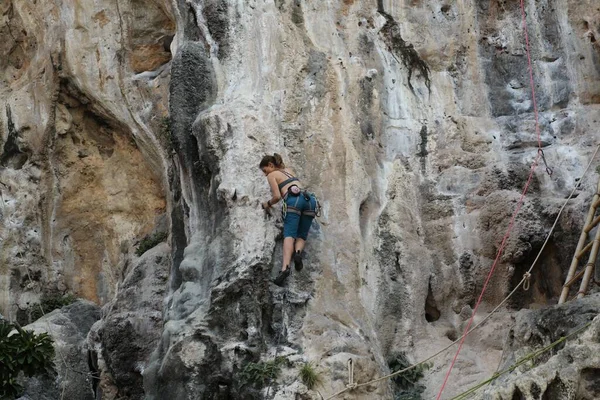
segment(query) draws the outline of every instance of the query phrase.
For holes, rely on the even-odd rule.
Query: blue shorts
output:
[[[317,204],[315,196],[311,194],[308,200],[305,197],[304,193],[301,193],[297,196],[288,194],[284,201],[286,202],[287,210],[284,220],[284,230],[283,234],[285,240],[287,237],[298,238],[306,240],[308,235],[309,230],[315,215]]]

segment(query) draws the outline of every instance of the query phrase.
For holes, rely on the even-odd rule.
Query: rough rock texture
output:
[[[102,319],[93,326],[88,338],[90,353],[90,366],[98,378],[93,388],[97,398],[108,400],[125,398],[130,399],[144,399],[142,373],[161,335],[163,324],[163,301],[168,287],[169,269],[171,263],[169,246],[163,243],[146,252],[131,265],[124,268],[125,277],[118,287],[115,298],[103,307]]]
[[[505,355],[499,370],[506,370],[521,358],[548,345],[580,328],[592,320],[591,326],[581,333],[540,356],[532,362],[524,364],[511,373],[496,380],[479,398],[490,399],[513,399],[517,398],[534,399],[569,399],[588,400],[600,398],[600,293],[581,300],[544,310],[524,310],[516,314],[514,326],[510,330],[504,349]]]
[[[537,147],[518,2],[317,2],[291,1],[265,2],[177,2],[176,54],[172,67],[171,114],[179,161],[180,182],[173,183],[173,230],[180,233],[174,244],[174,274],[180,281],[169,300],[164,334],[153,367],[147,370],[148,394],[154,399],[173,392],[178,398],[227,396],[251,398],[240,383],[239,372],[247,361],[270,360],[276,343],[321,367],[326,380],[325,393],[345,387],[347,358],[354,358],[358,382],[386,372],[390,355],[401,351],[416,359],[430,354],[460,334],[491,264],[525,181]],[[592,129],[600,114],[590,80],[598,82],[598,49],[592,37],[599,16],[594,8],[574,1],[560,8],[549,2],[527,2],[540,115],[542,147],[555,172],[550,178],[540,167],[485,300],[484,309],[500,300],[522,275],[543,240],[564,197],[580,175],[597,136]],[[309,239],[307,271],[290,279],[288,297],[308,298],[307,304],[288,305],[266,280],[279,265],[279,238],[272,219],[264,217],[257,200],[267,195],[263,176],[251,172],[262,153],[279,151],[323,201],[325,213]],[[515,298],[511,307],[519,308],[556,299],[596,174],[587,176],[580,196],[571,205],[544,257],[544,274],[535,273],[532,290]],[[447,395],[492,373],[499,360],[508,314],[503,314],[467,343]],[[434,395],[452,354],[439,358],[426,378],[427,395]],[[352,398],[392,397],[385,383],[353,393]],[[278,398],[294,398],[292,378],[282,378]]]
[[[89,335],[98,360],[103,396],[160,399],[277,398],[318,397],[300,384],[295,369],[307,360],[316,364],[324,382],[319,389],[325,396],[345,387],[347,359],[355,360],[355,380],[362,382],[388,372],[394,354],[404,353],[413,361],[432,354],[460,335],[483,284],[538,149],[518,1],[265,0],[39,1],[3,1],[0,28],[7,41],[0,45],[1,215],[0,312],[12,318],[35,302],[44,290],[70,291],[104,305],[104,318]],[[600,113],[600,13],[595,0],[527,0],[527,9],[542,145],[553,175],[539,167],[480,311],[489,310],[513,287],[538,251],[564,198],[578,181],[582,188],[568,207],[533,277],[531,291],[518,293],[511,305],[466,342],[445,397],[492,374],[499,363],[512,310],[555,302],[599,173],[579,179],[599,137],[596,130]],[[265,215],[258,204],[268,196],[268,186],[257,165],[263,153],[279,152],[323,203],[323,215],[310,234],[304,271],[292,275],[285,290],[268,283],[280,264],[281,244],[279,216]],[[268,388],[243,381],[242,373],[249,362],[270,361],[277,355],[287,358],[281,377]],[[170,250],[163,245],[138,259],[134,255],[135,242],[154,229],[165,211],[168,218]],[[423,381],[426,397],[435,396],[453,354],[438,357]],[[393,387],[387,381],[343,395],[348,399],[393,398]],[[136,343],[129,357],[123,357],[119,337]]]
[[[161,119],[166,113],[168,71],[158,66],[167,62],[174,24],[169,7],[161,2],[144,2],[144,14],[139,13],[141,2],[133,1],[120,5],[91,1],[40,1],[36,3],[6,0],[0,6],[3,43],[0,49],[0,128],[1,137],[0,174],[1,207],[0,242],[0,309],[9,318],[15,318],[38,300],[40,295],[47,292],[71,292],[100,304],[110,300],[121,277],[121,269],[127,249],[152,229],[156,218],[167,210],[162,181],[166,173],[165,153],[159,143]],[[134,75],[142,66],[156,70]],[[135,62],[136,57],[144,57],[144,63]],[[153,21],[164,21],[154,28]]]
[[[91,384],[93,377],[88,365],[88,350],[86,339],[91,326],[101,318],[100,308],[92,302],[82,300],[78,301],[46,315],[30,325],[25,326],[25,329],[33,331],[37,333],[48,332],[54,340],[56,353],[54,362],[57,376],[49,377],[30,378],[26,381],[24,394],[19,400],[54,400],[62,398],[67,399],[90,400],[95,399]]]

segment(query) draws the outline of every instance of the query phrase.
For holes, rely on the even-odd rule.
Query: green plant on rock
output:
[[[299,375],[304,385],[310,390],[311,390],[322,383],[322,379],[318,374],[314,366],[310,363],[306,363],[300,368]]]
[[[395,385],[395,400],[420,400],[425,387],[417,382],[424,377],[424,372],[432,367],[433,363],[425,363],[395,376],[392,379]],[[389,367],[392,372],[400,371],[412,365],[404,353],[401,352],[392,357],[388,364]]]
[[[0,399],[12,399],[19,395],[23,389],[16,381],[21,373],[28,377],[50,373],[54,370],[53,366],[54,350],[52,338],[47,333],[36,334],[30,331],[27,331],[4,320],[0,320]]]
[[[40,303],[33,306],[30,314],[32,322],[40,318],[44,315],[56,309],[59,309],[76,301],[78,298],[71,294],[60,295],[56,294],[44,294],[41,298]]]
[[[257,362],[259,363],[250,362],[245,365],[241,372],[241,379],[244,384],[250,385],[256,387],[263,387],[277,379],[281,371],[281,366],[287,361],[285,357],[278,357],[273,360],[264,362]]]
[[[140,256],[152,248],[156,246],[160,243],[166,240],[168,236],[167,232],[157,232],[152,235],[148,235],[143,238],[140,242],[138,247],[136,251],[136,256]]]

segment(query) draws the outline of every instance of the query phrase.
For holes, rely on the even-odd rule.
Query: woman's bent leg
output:
[[[300,221],[298,229],[298,233],[295,244],[294,262],[296,270],[301,271],[303,268],[302,255],[306,242],[308,232],[312,223],[313,218],[312,216],[302,215]]]
[[[299,214],[288,211],[288,212],[284,220],[284,228],[283,233],[284,239],[283,246],[283,250],[282,271],[289,267],[294,249],[294,241],[297,236],[298,228],[300,223],[301,217]]]
[[[297,238],[295,242],[295,251],[298,252],[302,252],[305,246],[306,242],[304,239],[298,238]]]
[[[283,254],[282,271],[289,267],[294,249],[294,243],[295,239],[292,237],[286,237],[284,238],[283,247]]]
[[[313,216],[306,215],[302,215],[299,222],[297,234],[296,250],[303,250],[305,245],[312,222],[314,220]]]

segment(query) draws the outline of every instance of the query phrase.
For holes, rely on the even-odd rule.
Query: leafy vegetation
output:
[[[152,235],[148,235],[141,240],[139,245],[136,251],[136,256],[140,256],[146,252],[160,243],[166,240],[168,236],[167,232],[157,232]]]
[[[54,350],[52,338],[47,333],[36,334],[30,331],[26,331],[17,326],[0,319],[0,398],[5,399],[10,399],[20,395],[23,389],[16,381],[21,373],[28,377],[52,372],[54,370],[53,366]]]
[[[278,357],[270,361],[254,363],[252,362],[247,363],[241,372],[241,379],[243,383],[256,387],[262,387],[277,379],[281,371],[281,366],[287,361],[285,357]]]
[[[38,304],[34,305],[31,309],[31,321],[34,321],[40,318],[44,315],[56,309],[59,309],[76,301],[78,298],[71,294],[62,295],[58,295],[42,295],[42,297],[39,306]]]
[[[322,379],[318,374],[314,366],[310,363],[306,363],[300,368],[299,375],[304,385],[310,390],[311,390],[322,383]]]
[[[417,382],[424,377],[424,371],[425,371],[432,367],[433,363],[424,363],[412,369],[397,375],[392,378],[396,388],[394,400],[418,400],[422,399],[422,394],[425,388],[425,387]],[[393,372],[405,369],[411,365],[408,359],[404,353],[400,353],[395,355],[388,364],[391,371]]]

